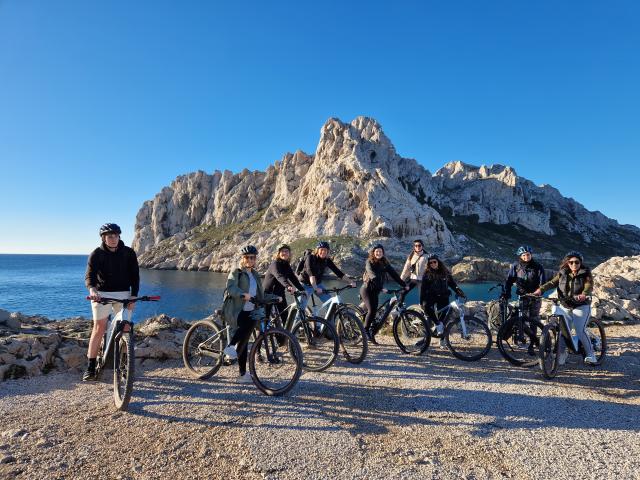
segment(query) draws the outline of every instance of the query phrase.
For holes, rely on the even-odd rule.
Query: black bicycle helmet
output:
[[[372,246],[371,250],[372,252],[377,249],[382,249],[383,252],[385,252],[385,249],[383,245],[378,243],[373,246]]]
[[[428,258],[427,256],[427,261],[433,260],[437,260],[440,261],[439,257],[435,254],[429,254]]]
[[[279,251],[286,249],[290,251],[291,251],[290,245],[282,243],[284,244],[280,244],[277,248],[277,252],[281,252]]]
[[[574,257],[579,259],[582,264],[583,262],[583,256],[580,252],[576,251],[571,251],[566,254],[565,253],[564,260]]]
[[[516,252],[516,255],[519,256],[525,253],[529,253],[532,254],[533,252],[532,246],[524,245],[518,248]]]
[[[258,251],[256,247],[252,245],[250,245],[242,248],[240,253],[242,254],[240,255],[257,255],[258,253]]]
[[[316,246],[316,249],[325,248],[329,250],[330,250],[330,246],[328,242],[324,241],[320,241]]]
[[[101,236],[110,233],[115,233],[119,235],[122,233],[120,228],[117,224],[113,223],[106,223],[100,227],[99,234]]]

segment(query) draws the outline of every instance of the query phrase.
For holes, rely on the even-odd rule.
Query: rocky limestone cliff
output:
[[[263,252],[272,253],[280,242],[293,243],[298,251],[313,245],[319,236],[334,242],[337,257],[365,256],[364,248],[373,241],[381,241],[399,251],[406,252],[413,237],[423,237],[428,248],[446,254],[453,254],[458,245],[439,213],[422,202],[398,180],[404,178],[417,184],[420,191],[428,190],[428,176],[412,179],[418,171],[416,162],[399,156],[377,122],[361,116],[349,125],[332,118],[324,125],[315,155],[309,156],[300,151],[286,156],[265,172],[250,172],[246,170],[238,174],[216,172],[212,175],[199,172],[179,177],[152,200],[145,203],[137,215],[133,246],[140,255],[141,265],[148,267],[227,271],[236,265],[238,245],[254,244]],[[262,263],[269,262],[269,255],[262,255]]]
[[[261,265],[266,264],[279,242],[293,243],[296,254],[314,244],[319,236],[333,242],[337,259],[361,263],[368,245],[382,240],[391,256],[404,257],[414,236],[424,238],[427,249],[457,260],[463,253],[512,260],[514,246],[523,243],[535,245],[537,259],[550,262],[569,249],[580,249],[596,262],[618,253],[633,254],[640,252],[640,228],[621,225],[598,212],[591,212],[549,186],[538,186],[518,176],[512,168],[499,165],[475,167],[457,161],[447,164],[433,175],[414,160],[400,157],[379,124],[371,118],[358,117],[348,125],[332,117],[322,128],[319,142],[314,156],[300,151],[285,156],[264,172],[245,170],[236,174],[216,171],[211,175],[201,171],[178,177],[151,200],[144,203],[137,216],[133,246],[140,256],[141,266],[151,268],[227,271],[236,265],[239,245],[254,244],[261,250]]]

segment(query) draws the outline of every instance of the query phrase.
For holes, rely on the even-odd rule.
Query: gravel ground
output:
[[[179,479],[184,478],[302,479],[445,478],[558,478],[640,478],[640,326],[609,327],[610,355],[604,365],[597,369],[583,367],[573,355],[554,381],[545,381],[537,369],[517,369],[504,362],[495,349],[481,362],[463,363],[433,345],[424,357],[402,356],[390,337],[382,338],[383,345],[372,347],[365,363],[355,366],[340,361],[326,373],[306,373],[287,397],[275,398],[263,396],[254,386],[235,383],[236,367],[225,367],[212,379],[203,383],[189,378],[179,363],[165,363],[140,367],[128,413],[114,412],[109,382],[81,383],[78,374],[59,374],[0,383],[0,478],[56,479],[61,478]]]

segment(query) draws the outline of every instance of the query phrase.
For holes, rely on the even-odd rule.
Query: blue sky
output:
[[[130,243],[137,209],[178,175],[200,169],[263,169],[289,151],[314,152],[322,124],[331,116],[348,122],[360,114],[377,118],[401,155],[415,158],[433,172],[452,159],[474,164],[506,163],[534,182],[552,184],[590,209],[599,210],[623,223],[639,224],[637,178],[640,149],[640,34],[637,25],[640,3],[633,1],[510,1],[323,2],[93,1],[59,1],[0,0],[0,126],[1,218],[0,253],[87,253],[98,245],[97,227],[107,220],[122,224],[125,242]]]

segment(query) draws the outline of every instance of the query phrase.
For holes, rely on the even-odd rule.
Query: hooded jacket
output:
[[[130,291],[132,296],[137,296],[139,292],[139,285],[140,281],[139,272],[139,267],[136,254],[132,248],[125,246],[121,239],[115,252],[110,251],[104,242],[89,255],[85,277],[85,284],[87,288],[95,288],[100,291],[107,292],[126,291]]]

